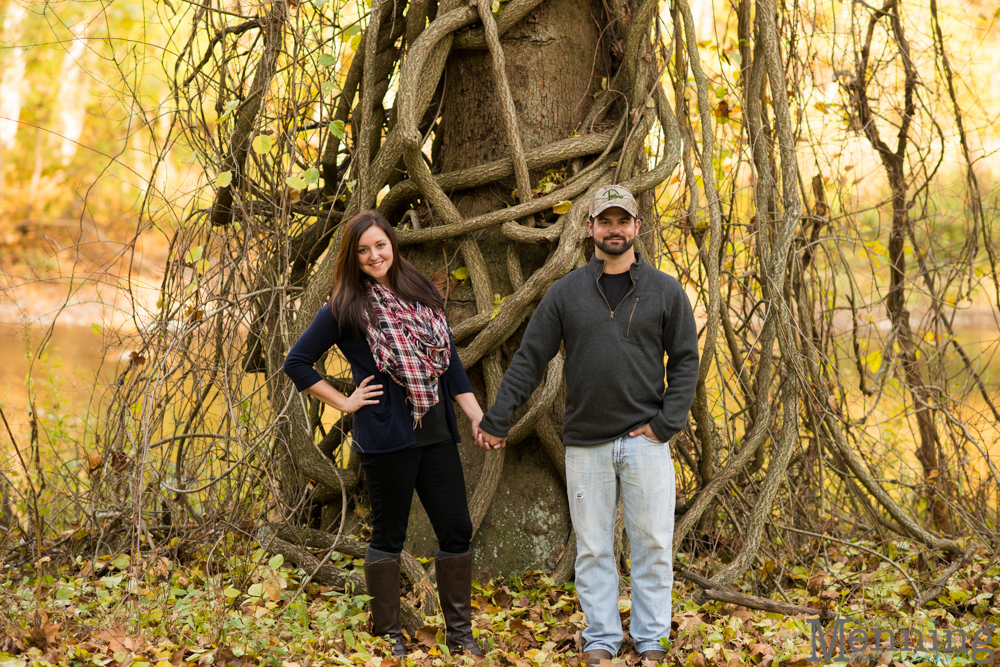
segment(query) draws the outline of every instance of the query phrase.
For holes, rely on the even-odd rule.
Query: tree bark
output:
[[[592,17],[603,17],[603,6],[591,0],[550,0],[539,5],[511,27],[489,51],[461,49],[452,52],[445,67],[445,93],[433,162],[441,172],[456,174],[503,161],[504,174],[488,186],[468,188],[450,195],[458,215],[465,220],[490,214],[516,202],[511,193],[517,188],[519,201],[532,201],[531,187],[545,172],[538,166],[519,174],[518,164],[554,143],[576,141],[570,138],[590,108],[589,100],[607,72],[599,46],[600,29]],[[569,531],[568,508],[564,485],[536,436],[530,435],[503,451],[484,454],[466,437],[460,445],[477,533],[474,543],[477,570],[484,576],[537,567],[551,569]],[[494,225],[462,239],[444,240],[445,255],[452,256],[457,249],[472,274],[472,286],[457,286],[448,306],[449,319],[455,323],[493,309],[495,300],[514,293],[516,281],[538,270],[551,252],[542,246],[522,244],[508,238]],[[503,351],[495,363],[489,353],[474,368],[464,356],[481,405],[488,407],[510,356]],[[441,269],[442,249],[435,243],[412,245],[411,257],[428,273]],[[415,506],[409,545],[419,554],[433,551],[422,509]],[[502,50],[507,86],[497,83],[497,45]],[[610,139],[605,132],[590,148],[592,154],[600,151]],[[448,226],[433,226],[427,229],[403,234],[425,237]],[[474,244],[484,261],[469,262],[468,244]],[[502,348],[514,351],[519,336],[517,332]],[[513,269],[508,261],[508,248],[513,248],[517,259]],[[512,130],[517,129],[517,142],[510,142]],[[555,201],[569,196],[554,191]],[[432,203],[432,216],[443,215]],[[591,141],[588,133],[578,140]]]

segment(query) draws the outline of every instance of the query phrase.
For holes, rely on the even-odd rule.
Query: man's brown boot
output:
[[[610,651],[603,649],[592,649],[586,652],[588,656],[587,664],[592,665],[599,665],[601,661],[611,661],[615,656]]]

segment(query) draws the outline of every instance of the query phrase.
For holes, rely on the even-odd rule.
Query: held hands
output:
[[[648,423],[641,427],[630,431],[629,436],[634,437],[640,435],[642,435],[655,442],[660,442],[659,438],[655,435]]]
[[[482,416],[481,413],[479,417],[471,419],[473,436],[475,444],[486,451],[503,448],[506,443],[506,438],[501,439],[491,435],[482,430],[479,425],[481,421]]]
[[[497,438],[487,433],[480,428],[480,424],[484,413],[472,392],[456,395],[454,398],[470,421],[472,426],[472,433],[475,444],[482,449],[489,451],[502,448],[506,443],[506,438]]]
[[[506,447],[506,438],[501,438],[490,434],[479,428],[477,423],[474,428],[474,433],[477,433],[476,438],[476,445],[486,451],[498,450]]]
[[[382,384],[374,385],[368,384],[376,377],[373,375],[366,378],[349,397],[346,397],[344,406],[340,408],[341,412],[348,413],[353,413],[357,411],[362,407],[368,405],[375,405],[379,403],[379,399],[376,397],[383,395]]]

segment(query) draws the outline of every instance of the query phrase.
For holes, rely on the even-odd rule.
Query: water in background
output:
[[[25,326],[0,324],[0,403],[20,446],[26,446],[30,438],[29,383],[33,392],[40,426],[62,423],[63,428],[78,431],[95,407],[91,407],[95,382],[106,383],[112,378],[120,356],[120,351],[108,347],[104,336],[98,329],[77,325],[63,325],[56,323],[44,353],[33,361],[30,355],[37,350],[46,332],[44,327],[33,325]],[[0,451],[9,452],[9,437],[4,433],[4,444]]]

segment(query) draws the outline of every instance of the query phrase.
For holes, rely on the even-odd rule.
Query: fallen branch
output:
[[[938,597],[945,589],[947,583],[955,573],[969,561],[978,549],[978,545],[972,545],[958,558],[947,568],[939,580],[921,596],[914,604],[916,609],[921,609],[930,601]]]
[[[854,542],[795,528],[781,524],[777,524],[778,528],[813,537],[818,539],[831,541],[864,551],[884,560],[901,573],[915,593],[919,592],[916,582],[893,560],[874,550]]]
[[[302,526],[283,525],[277,528],[276,536],[294,545],[322,549],[330,549],[355,558],[364,558],[368,547],[367,543],[343,537],[336,538],[331,533]],[[409,578],[426,614],[436,616],[440,611],[434,587],[422,565],[407,551],[401,553],[401,571]]]
[[[825,621],[837,619],[825,608],[820,609],[785,603],[750,595],[717,586],[710,580],[700,575],[684,570],[676,570],[675,575],[699,586],[703,589],[702,594],[704,598],[737,605],[743,607],[792,616],[797,615],[815,615]]]

